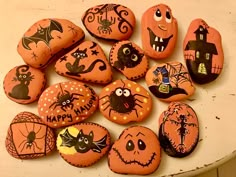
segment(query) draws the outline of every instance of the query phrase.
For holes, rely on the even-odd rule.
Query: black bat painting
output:
[[[49,26],[44,28],[40,26],[41,27],[37,29],[37,33],[36,31],[32,36],[27,36],[29,37],[24,36],[22,39],[22,44],[25,49],[30,50],[32,49],[29,46],[30,43],[34,43],[36,44],[41,41],[44,42],[49,48],[49,43],[51,39],[53,39],[52,35],[51,37],[51,32],[54,30],[58,31],[62,33],[63,31],[62,27],[60,23],[54,20],[50,20],[50,24]]]
[[[61,140],[62,138],[62,142],[61,146],[72,147],[73,147],[73,145],[77,152],[81,153],[85,153],[91,150],[98,153],[101,153],[101,149],[105,148],[107,146],[106,142],[107,138],[107,135],[104,136],[104,137],[97,141],[93,141],[94,135],[92,130],[89,134],[89,135],[84,134],[82,130],[80,130],[77,136],[77,137],[72,136],[69,132],[67,128],[66,131],[62,134],[60,134]]]

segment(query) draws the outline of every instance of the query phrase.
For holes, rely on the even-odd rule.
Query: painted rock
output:
[[[75,81],[64,82],[55,84],[47,88],[42,94],[39,99],[38,104],[38,111],[40,116],[47,125],[53,128],[57,128],[66,126],[80,122],[86,119],[94,113],[97,107],[98,103],[98,97],[94,91],[91,87],[81,82]]]
[[[27,65],[21,65],[15,67],[9,71],[6,75],[4,79],[4,85],[3,83],[5,93],[8,98],[15,102],[22,104],[26,104],[31,103],[37,100],[45,87],[46,82],[46,78],[44,73],[38,69],[36,69]]]
[[[134,43],[126,40],[127,41],[121,41],[114,44],[110,51],[109,57],[110,63],[112,66],[126,76],[126,78],[132,80],[136,80],[144,76],[146,73],[148,69],[149,63],[148,65],[148,60],[144,54],[144,53],[140,47]]]
[[[100,125],[93,123],[80,123],[69,127],[67,127],[59,132],[57,139],[57,147],[61,156],[65,161],[74,166],[79,167],[85,167],[93,165],[95,163],[101,159],[108,151],[110,147],[111,142],[110,137],[108,130]]]
[[[168,109],[162,113],[159,119],[159,126],[160,124],[159,133],[159,138],[161,146],[168,155],[176,157],[184,157],[191,153],[195,148],[198,142],[199,134],[199,125],[197,116],[194,110],[188,105],[184,103],[178,102],[173,102],[169,104]]]
[[[149,69],[146,75],[146,82],[152,94],[163,101],[167,101],[168,102],[172,101],[176,101],[185,99],[189,97],[195,92],[195,88],[188,72],[186,68],[179,62],[166,62],[168,63],[158,64]]]
[[[117,80],[103,88],[99,96],[99,108],[101,113],[109,120],[119,124],[126,124],[130,122],[139,122],[144,120],[150,114],[152,106],[152,100],[150,95],[147,90],[140,85],[135,82],[128,80]]]
[[[109,167],[113,172],[123,174],[130,174],[145,175],[153,173],[158,167],[160,163],[161,159],[161,150],[159,141],[156,134],[150,129],[142,126],[131,126],[133,127],[126,128],[121,134],[118,140],[115,141],[110,150],[108,156],[108,163]]]
[[[83,40],[85,35],[82,29],[70,21],[63,19],[42,19],[34,24],[26,31],[21,39],[18,44],[17,48],[18,52],[26,63],[31,66],[37,68],[43,68],[47,66],[52,60],[57,59],[61,56],[68,52],[79,44]]]
[[[18,114],[15,117],[12,121],[8,130],[8,131],[5,143],[6,149],[10,155],[16,158],[21,159],[32,159],[48,155],[51,152],[55,149],[56,145],[56,141],[54,133],[52,129],[43,123],[41,118],[40,118],[34,114],[29,112],[22,112]]]
[[[57,73],[61,75],[79,80],[96,83],[99,83],[104,84],[110,82],[112,79],[112,75],[111,66],[110,66],[102,49],[97,43],[90,41],[86,41],[80,44],[80,45],[57,61],[55,67]]]
[[[184,55],[187,67],[192,78],[195,83],[201,84],[205,84],[210,82],[216,79],[222,71],[224,59],[221,37],[220,33],[215,29],[207,25],[205,21],[201,19],[196,19],[191,22],[189,27],[183,43]]]
[[[115,41],[124,40],[128,39],[132,34],[135,26],[136,20],[134,15],[132,11],[128,8],[122,5],[116,4],[102,4],[90,8],[84,13],[82,17],[82,21],[85,27],[92,36],[103,39],[107,40],[111,40]]]
[[[143,15],[141,20],[142,40],[142,44],[145,54],[155,59],[161,59],[166,58],[171,55],[175,47],[177,39],[178,30],[178,26],[177,21],[173,16],[171,10],[167,5],[163,4],[159,4],[148,9]]]

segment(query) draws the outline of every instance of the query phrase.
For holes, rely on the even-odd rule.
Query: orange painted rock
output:
[[[128,39],[132,34],[135,26],[136,20],[134,15],[132,11],[128,8],[122,5],[116,4],[102,4],[90,8],[84,13],[82,17],[82,21],[85,27],[92,36],[103,39],[107,40],[111,40],[115,41],[124,40]]]
[[[110,137],[110,135],[107,129],[98,124],[92,123],[78,123],[80,124],[73,125],[65,128],[59,132],[57,139],[57,149],[58,149],[61,156],[65,161],[74,166],[79,167],[85,167],[93,165],[95,163],[101,159],[108,151],[110,147],[111,142]]]
[[[195,88],[193,84],[189,74],[186,68],[179,62],[166,62],[168,63],[158,64],[149,69],[146,75],[146,82],[152,94],[163,101],[168,101],[166,102],[182,100],[187,98],[191,96],[195,92]]]
[[[166,58],[171,55],[175,47],[177,39],[178,29],[177,21],[173,16],[171,10],[167,5],[163,4],[159,4],[150,8],[143,14],[141,22],[142,38],[142,44],[145,54],[155,59],[161,59]]]
[[[144,76],[148,69],[149,63],[148,65],[148,60],[144,54],[144,53],[140,47],[134,43],[130,41],[120,41],[113,45],[112,49],[110,51],[109,59],[112,66],[126,76],[126,78],[132,80],[136,80]]]
[[[66,126],[80,122],[86,119],[94,113],[97,108],[98,102],[98,98],[96,94],[92,88],[85,84],[81,82],[75,81],[67,81],[69,82],[64,82],[52,85],[45,90],[40,97],[38,103],[38,111],[40,116],[47,125],[53,128],[57,128]]]
[[[102,49],[97,43],[90,41],[85,41],[73,50],[65,55],[60,59],[56,62],[55,68],[57,73],[64,76],[73,78],[79,80],[96,83],[99,83],[104,84],[110,82],[112,79],[112,75],[111,66],[110,66]]]
[[[64,54],[68,52],[79,44],[83,40],[85,35],[82,29],[70,21],[63,19],[42,19],[34,24],[26,31],[21,39],[18,44],[17,48],[18,52],[26,63],[31,66],[37,68],[43,68],[47,66],[52,60],[57,59]]]
[[[21,65],[15,67],[9,71],[6,75],[4,79],[4,85],[3,83],[5,93],[8,98],[15,102],[22,104],[26,104],[31,103],[37,100],[45,87],[46,82],[46,78],[44,73],[38,69],[36,69],[27,65]]]
[[[167,110],[162,113],[159,119],[159,126],[160,124],[159,133],[159,138],[161,146],[168,155],[176,157],[184,157],[191,153],[195,148],[198,142],[199,134],[199,125],[197,116],[194,110],[188,105],[184,103],[178,102],[173,102],[171,103],[170,103]]]
[[[43,123],[41,118],[40,118],[34,114],[29,112],[22,112],[18,114],[15,117],[12,121],[8,130],[8,131],[5,143],[6,149],[10,155],[16,158],[21,159],[32,159],[48,155],[51,152],[55,149],[56,145],[56,141],[54,133],[52,129]]]
[[[128,80],[117,80],[103,88],[99,96],[99,108],[102,114],[109,120],[119,124],[126,124],[130,122],[138,122],[142,121],[147,118],[151,111],[152,107],[152,100],[150,95],[147,90],[140,85],[135,82]]]
[[[130,174],[145,175],[153,173],[158,167],[160,163],[161,159],[161,150],[159,141],[157,136],[151,129],[141,126],[134,126],[127,128],[123,131],[119,137],[119,139],[115,141],[110,150],[108,156],[108,163],[109,167],[113,172],[123,174]]]
[[[221,72],[223,67],[224,59],[221,37],[220,33],[215,29],[207,25],[205,21],[201,19],[196,19],[191,22],[189,27],[183,43],[184,55],[186,62],[186,64],[193,81],[199,84],[205,84],[211,82],[217,78]]]

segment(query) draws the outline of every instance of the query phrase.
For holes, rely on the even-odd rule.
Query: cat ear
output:
[[[132,46],[132,45],[131,41],[130,43],[127,44],[131,46]]]
[[[93,140],[94,135],[92,130],[89,134],[90,138],[91,136]]]
[[[78,135],[84,135],[82,129],[80,130]]]

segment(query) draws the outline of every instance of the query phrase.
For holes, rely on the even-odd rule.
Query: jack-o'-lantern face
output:
[[[142,18],[142,40],[143,48],[147,55],[153,58],[158,59],[165,58],[169,56],[173,51],[176,43],[178,30],[177,20],[173,17],[171,10],[168,6],[163,4],[159,4],[148,9],[144,14]]]
[[[109,166],[111,170],[117,173],[128,174],[149,174],[155,171],[159,165],[160,161],[160,147],[159,142],[155,133],[151,130],[145,127],[139,126],[134,126],[124,130],[117,141],[113,145],[109,153]]]

